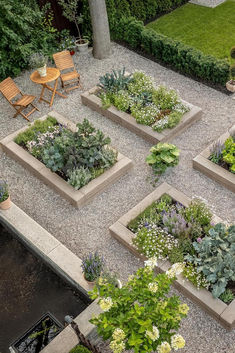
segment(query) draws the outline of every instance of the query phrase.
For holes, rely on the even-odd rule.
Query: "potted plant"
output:
[[[232,64],[230,67],[230,74],[231,80],[229,80],[226,84],[227,91],[228,90],[232,92],[235,92],[235,64]],[[235,47],[232,47],[231,50],[230,55],[232,59],[235,59]]]
[[[70,35],[68,30],[66,29],[65,29],[61,31],[60,36],[60,50],[69,50],[71,55],[74,55],[75,53],[76,41],[75,37],[74,37]]]
[[[48,58],[41,53],[35,53],[30,57],[29,62],[30,60],[30,66],[33,68],[37,69],[38,72],[41,77],[45,77],[47,75],[46,66]]]
[[[92,283],[96,282],[95,281],[100,275],[104,268],[105,263],[103,257],[101,257],[96,251],[94,254],[90,253],[88,255],[83,258],[82,263],[81,265],[84,276],[84,277],[88,282]]]
[[[10,208],[11,206],[11,202],[8,187],[7,183],[4,181],[0,181],[0,209],[1,209],[5,210]]]
[[[59,3],[63,10],[63,14],[69,21],[74,23],[76,27],[78,35],[78,37],[76,37],[76,48],[77,46],[79,52],[84,54],[88,52],[88,46],[89,42],[87,38],[81,36],[81,32],[79,26],[79,25],[83,23],[83,15],[81,14],[78,15],[77,12],[78,4],[80,0],[59,0]]]

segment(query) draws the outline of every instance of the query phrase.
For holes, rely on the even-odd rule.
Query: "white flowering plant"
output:
[[[120,288],[118,288],[100,278],[99,282],[99,286],[95,286],[90,295],[92,299],[99,299],[98,303],[103,311],[99,316],[91,319],[90,322],[97,326],[98,333],[102,336],[104,340],[110,340],[109,346],[114,353],[120,353],[126,350],[133,349],[135,353],[149,353],[155,351],[160,353],[169,352],[173,349],[177,350],[184,347],[185,343],[183,337],[177,334],[182,319],[186,317],[189,309],[186,304],[181,304],[179,297],[175,296],[169,296],[169,291],[173,282],[178,274],[182,272],[184,268],[184,264],[175,264],[169,272],[164,274],[156,274],[154,268],[157,264],[155,258],[151,258],[145,262],[145,267],[138,269],[134,275],[130,276],[128,282]]]

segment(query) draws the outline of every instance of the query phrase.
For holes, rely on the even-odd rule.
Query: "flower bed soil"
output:
[[[130,221],[134,219],[154,202],[160,199],[165,194],[169,195],[174,200],[181,203],[184,207],[188,206],[191,200],[185,195],[166,183],[162,183],[159,187],[123,216],[109,228],[111,235],[128,248],[135,255],[145,261],[146,257],[140,254],[136,247],[134,246],[132,241],[135,235],[128,227]],[[208,290],[204,289],[197,290],[195,286],[184,278],[181,275],[175,282],[175,287],[181,291],[185,295],[194,301],[229,330],[235,327],[235,299],[228,305],[227,305],[219,299],[213,298],[211,293]],[[168,260],[159,260],[157,269],[160,273],[168,270],[171,265]],[[213,215],[213,221],[217,223],[222,222],[217,216]]]
[[[45,183],[51,187],[70,202],[74,207],[79,207],[89,202],[95,195],[100,193],[108,186],[112,184],[129,170],[132,166],[132,161],[120,153],[118,153],[117,162],[112,167],[80,189],[76,190],[64,180],[61,176],[53,172],[33,156],[25,149],[14,142],[15,137],[21,132],[22,132],[29,127],[24,127],[0,141],[0,145],[6,153],[19,162],[27,169],[29,169],[31,172]],[[65,126],[72,131],[76,131],[76,125],[59,114],[53,111],[39,119],[44,121],[49,116],[55,117],[59,124],[65,125]]]
[[[91,89],[81,94],[82,103],[90,108],[133,132],[144,139],[153,144],[160,142],[169,141],[182,132],[190,126],[201,118],[202,114],[201,108],[192,105],[183,101],[181,102],[190,106],[190,111],[184,114],[180,121],[174,128],[170,129],[165,129],[161,132],[153,131],[152,127],[150,126],[139,124],[137,123],[135,118],[128,114],[119,110],[113,106],[112,106],[107,109],[103,109],[101,99],[97,95],[100,88],[96,86]]]
[[[226,165],[219,165],[209,160],[209,158],[211,154],[211,149],[215,142],[219,142],[223,143],[230,137],[229,132],[226,132],[204,150],[197,156],[193,159],[193,168],[203,173],[212,179],[216,181],[235,193],[235,174],[231,172],[228,170]]]

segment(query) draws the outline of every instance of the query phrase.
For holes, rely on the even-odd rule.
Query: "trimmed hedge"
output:
[[[200,51],[171,38],[158,33],[151,29],[144,28],[143,22],[139,21],[132,17],[126,18],[122,17],[116,29],[112,33],[113,39],[126,42],[132,49],[139,49],[152,56],[162,62],[170,65],[179,71],[187,74],[193,77],[215,84],[224,85],[229,79],[229,63],[225,60],[221,60],[209,55],[205,55]]]

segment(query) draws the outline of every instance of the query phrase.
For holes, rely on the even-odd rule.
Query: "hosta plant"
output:
[[[150,151],[151,152],[146,158],[146,162],[151,166],[153,170],[156,175],[159,175],[164,173],[168,167],[172,167],[178,164],[179,160],[179,150],[175,145],[167,143],[161,143],[161,142],[151,148]]]
[[[212,295],[217,298],[224,292],[229,281],[235,282],[235,225],[227,227],[223,224],[219,223],[209,230],[209,235],[204,237],[200,242],[194,242],[193,245],[197,254],[193,256],[187,256],[187,260],[197,266],[198,272],[202,272],[206,279],[211,284],[212,290]]]
[[[185,304],[181,304],[179,297],[174,295],[170,296],[169,293],[171,286],[177,275],[183,271],[183,264],[176,264],[164,274],[155,274],[154,269],[156,262],[156,258],[152,258],[145,262],[145,267],[138,269],[136,273],[130,277],[126,284],[119,288],[99,278],[100,284],[98,288],[96,285],[90,295],[93,300],[99,298],[99,304],[103,312],[90,320],[93,324],[97,326],[98,333],[106,340],[110,340],[110,347],[113,353],[120,353],[126,350],[132,350],[136,353],[148,353],[157,351],[158,353],[169,352],[173,349],[177,350],[185,346],[185,339],[177,333],[181,321],[187,314],[189,307]]]

